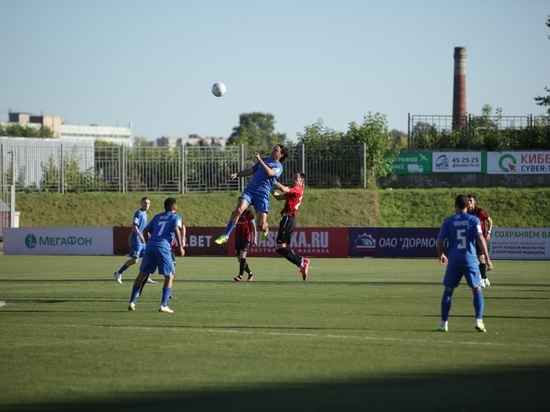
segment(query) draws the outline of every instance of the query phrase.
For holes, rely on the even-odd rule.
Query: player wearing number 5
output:
[[[168,301],[171,295],[173,282],[175,274],[174,260],[172,256],[171,247],[174,237],[176,237],[179,247],[181,256],[184,256],[186,228],[181,217],[176,213],[177,209],[177,204],[175,198],[167,198],[164,202],[165,212],[155,216],[144,229],[145,238],[148,239],[143,260],[140,267],[140,271],[134,283],[131,294],[128,310],[135,310],[135,304],[140,292],[141,287],[146,278],[158,268],[159,274],[164,276],[164,282],[160,307],[158,312],[174,313],[168,306]]]
[[[476,241],[479,246],[485,258],[488,270],[493,270],[493,265],[489,257],[487,246],[478,218],[467,213],[468,205],[468,196],[460,195],[455,198],[455,214],[446,218],[443,223],[437,238],[437,249],[440,263],[447,267],[443,282],[444,290],[441,305],[441,324],[438,330],[444,332],[448,331],[448,321],[454,289],[458,286],[463,276],[472,290],[476,321],[475,329],[481,332],[487,332],[483,323],[484,301],[481,285],[481,279],[476,250]],[[444,252],[444,242],[446,238],[449,242],[448,257]]]

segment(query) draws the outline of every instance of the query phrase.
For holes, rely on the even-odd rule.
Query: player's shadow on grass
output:
[[[177,411],[271,412],[316,411],[466,411],[547,411],[550,400],[548,389],[550,382],[550,365],[537,366],[480,368],[476,371],[460,372],[450,369],[448,373],[428,374],[402,374],[380,378],[337,379],[320,382],[268,384],[264,383],[237,390],[214,390],[192,392],[186,391],[145,392],[117,394],[113,387],[112,397],[85,399],[81,401],[8,406],[9,410],[27,411],[77,411],[81,412],[94,411],[108,412]],[[168,384],[171,377],[166,376]]]

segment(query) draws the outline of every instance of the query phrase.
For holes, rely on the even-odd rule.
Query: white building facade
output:
[[[47,115],[33,115],[26,113],[19,113],[9,112],[9,122],[0,123],[5,126],[13,124],[20,124],[27,127],[31,127],[39,129],[41,127],[49,128],[53,133],[53,137],[61,140],[80,141],[102,141],[119,145],[128,146],[132,146],[132,128],[130,123],[129,127],[89,125],[77,125],[65,124],[61,116]]]

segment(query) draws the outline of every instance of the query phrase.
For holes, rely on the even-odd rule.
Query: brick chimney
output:
[[[453,99],[453,129],[458,129],[466,123],[466,117],[467,113],[466,106],[466,49],[463,47],[455,47],[454,52],[454,76]]]

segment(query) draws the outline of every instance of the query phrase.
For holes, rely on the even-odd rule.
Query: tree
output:
[[[136,147],[152,147],[154,146],[153,142],[146,139],[145,137],[141,136],[135,136],[133,146]]]
[[[407,133],[401,131],[396,129],[392,129],[389,133],[392,138],[396,141],[396,143],[400,149],[406,149],[408,146],[408,138]]]
[[[50,128],[42,126],[39,128],[27,125],[23,125],[18,123],[10,124],[4,126],[0,125],[0,136],[17,137],[42,138],[53,138],[53,132]]]
[[[533,99],[537,102],[537,105],[542,106],[549,106],[547,110],[547,114],[550,115],[550,95],[546,96],[538,96]],[[550,88],[549,87],[545,87],[545,91],[548,92],[550,92]]]
[[[318,119],[317,122],[311,125],[304,128],[304,133],[297,133],[298,140],[300,144],[311,145],[329,145],[340,144],[344,136],[344,133],[338,132],[332,129],[325,127],[322,119]]]
[[[391,136],[388,128],[386,116],[379,113],[373,114],[369,112],[367,116],[365,116],[362,125],[355,122],[350,123],[348,131],[343,140],[344,144],[366,144],[366,157],[367,185],[371,187],[376,185],[376,180],[381,177],[391,174],[393,161],[399,152],[397,142]]]
[[[468,134],[462,140],[462,145],[458,148],[466,148],[475,150],[498,151],[506,150],[506,143],[502,132],[499,125],[502,117],[502,108],[495,108],[495,115],[493,115],[493,109],[489,104],[485,104],[482,108],[482,115],[474,117],[469,123]]]
[[[412,147],[419,149],[420,148],[428,148],[435,147],[439,138],[437,129],[435,125],[424,122],[419,122],[414,125],[411,135],[412,139]]]
[[[350,174],[356,175],[356,180],[361,180],[361,170],[345,156],[349,155],[354,156],[346,152],[346,147],[341,143],[345,134],[323,126],[323,119],[318,119],[317,122],[304,128],[304,133],[297,133],[299,144],[305,145],[305,160],[307,167],[306,174],[309,173],[316,177],[313,179],[309,179],[309,187],[341,187],[352,180],[349,178]],[[343,162],[339,162],[340,159],[347,159]],[[342,167],[335,166],[337,164]]]
[[[277,144],[284,144],[286,139],[286,135],[281,133],[275,133],[275,125],[274,115],[266,113],[254,112],[241,114],[239,118],[239,126],[235,127],[228,140],[228,145],[240,145],[260,151],[267,151]]]
[[[533,99],[537,102],[537,105],[542,106],[548,107],[547,112],[548,115],[550,115],[550,95],[546,95],[548,96],[538,96]],[[550,28],[550,16],[549,16],[546,22],[546,26]],[[545,92],[550,92],[550,87],[545,87]]]

